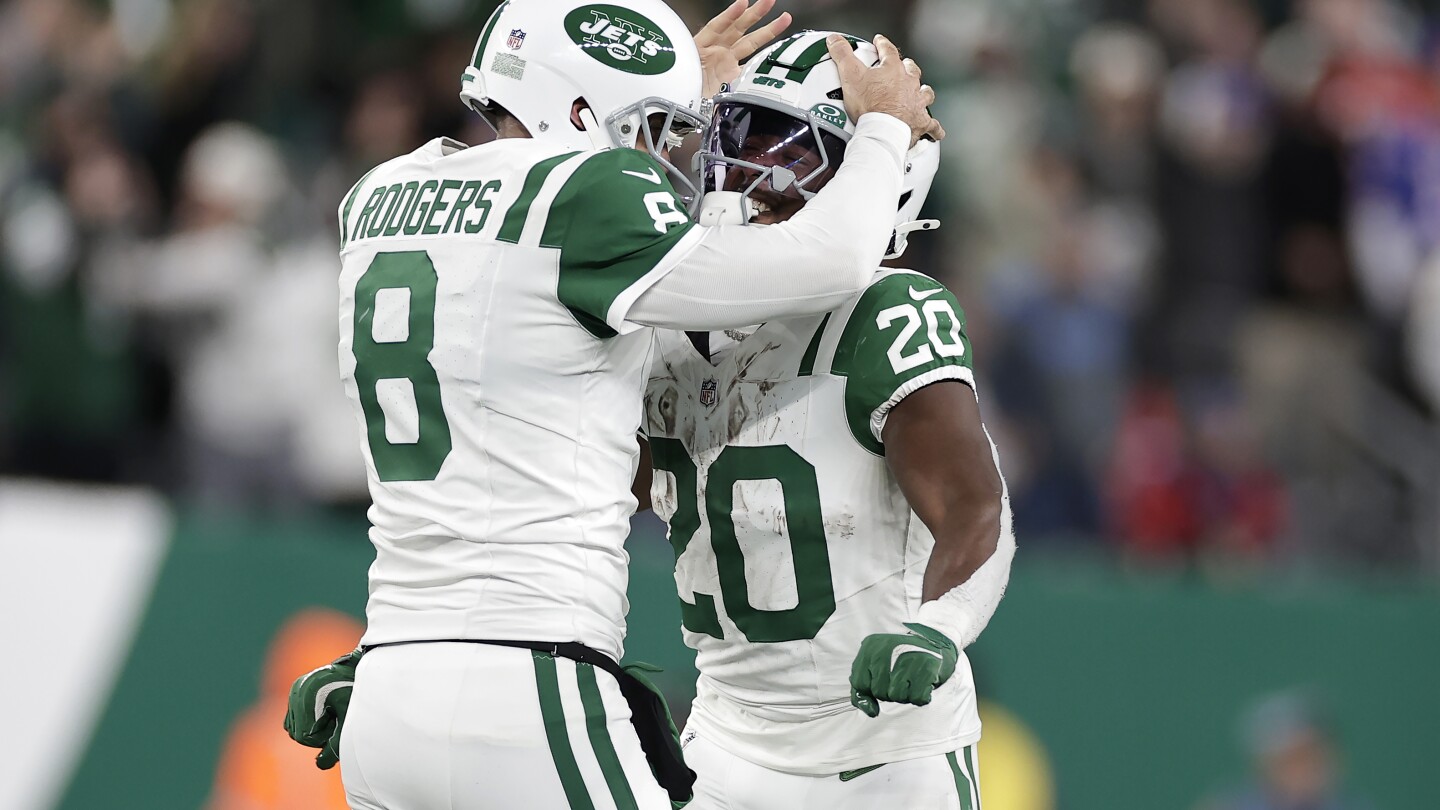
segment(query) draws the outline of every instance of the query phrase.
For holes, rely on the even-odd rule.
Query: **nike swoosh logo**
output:
[[[622,170],[622,173],[631,176],[648,181],[659,186],[663,180],[654,168],[650,168],[647,174],[629,170]]]
[[[839,776],[840,781],[847,782],[879,768],[883,767],[886,763],[882,763],[876,765],[864,767],[859,769],[841,772]]]
[[[924,300],[932,296],[943,292],[943,288],[937,288],[921,293],[912,286],[909,289],[909,294],[912,300],[919,301]]]

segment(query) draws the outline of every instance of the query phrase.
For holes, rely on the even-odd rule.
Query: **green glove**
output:
[[[958,659],[958,649],[950,639],[935,629],[916,623],[906,623],[909,634],[872,634],[862,640],[859,651],[852,665],[851,680],[851,703],[870,717],[879,716],[879,700],[925,706],[931,701],[933,691],[953,675]]]
[[[325,771],[335,766],[339,759],[338,748],[344,721],[350,699],[357,666],[364,651],[357,649],[328,664],[303,675],[294,682],[290,690],[284,724],[285,731],[294,740],[304,746],[321,749],[316,758],[317,767]]]
[[[663,710],[669,733],[674,742],[675,750],[680,751],[680,733],[675,724],[664,694],[649,676],[663,671],[662,669],[646,662],[634,662],[622,665],[622,669],[656,697]],[[691,798],[681,801],[671,800],[672,810],[682,810],[693,798],[693,792]],[[660,776],[652,763],[651,768],[658,781]]]

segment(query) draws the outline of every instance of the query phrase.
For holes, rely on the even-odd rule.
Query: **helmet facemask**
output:
[[[707,121],[691,109],[659,97],[649,97],[616,111],[604,121],[605,129],[614,145],[624,148],[634,147],[640,138],[644,139],[645,151],[664,167],[676,189],[687,204],[692,204],[699,194],[691,176],[674,165],[667,156],[669,151],[680,147],[686,138],[704,128]]]
[[[849,134],[810,115],[797,115],[797,110],[761,97],[734,94],[717,103],[695,162],[704,194],[727,192],[740,195],[743,210],[753,213],[745,224],[770,224],[788,219],[827,183],[843,160]]]

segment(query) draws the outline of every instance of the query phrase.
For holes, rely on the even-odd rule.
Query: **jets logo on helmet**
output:
[[[637,12],[612,5],[594,5],[575,9],[565,18],[565,30],[585,53],[603,64],[623,71],[645,75],[655,75],[669,70],[675,63],[674,47],[659,26]]]
[[[695,196],[692,182],[664,159],[664,146],[705,125],[699,110],[702,81],[699,55],[685,23],[661,0],[614,0],[609,4],[583,0],[509,0],[500,4],[484,26],[462,80],[460,94],[465,105],[493,124],[492,111],[499,107],[522,124],[531,137],[574,150],[643,146],[664,166],[687,199]],[[576,99],[584,103],[576,113]]]

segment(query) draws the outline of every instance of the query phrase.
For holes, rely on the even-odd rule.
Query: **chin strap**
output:
[[[593,147],[598,150],[610,149],[615,145],[608,136],[604,128],[602,128],[592,110],[587,107],[579,112],[580,121],[584,126],[584,130]]]
[[[699,225],[710,227],[725,225],[747,225],[755,214],[748,197],[739,192],[717,191],[704,193],[697,219]]]
[[[918,220],[901,224],[896,227],[884,259],[894,259],[902,255],[908,246],[908,237],[910,233],[917,231],[929,231],[938,229],[941,224],[939,220],[929,219],[925,220]]]

